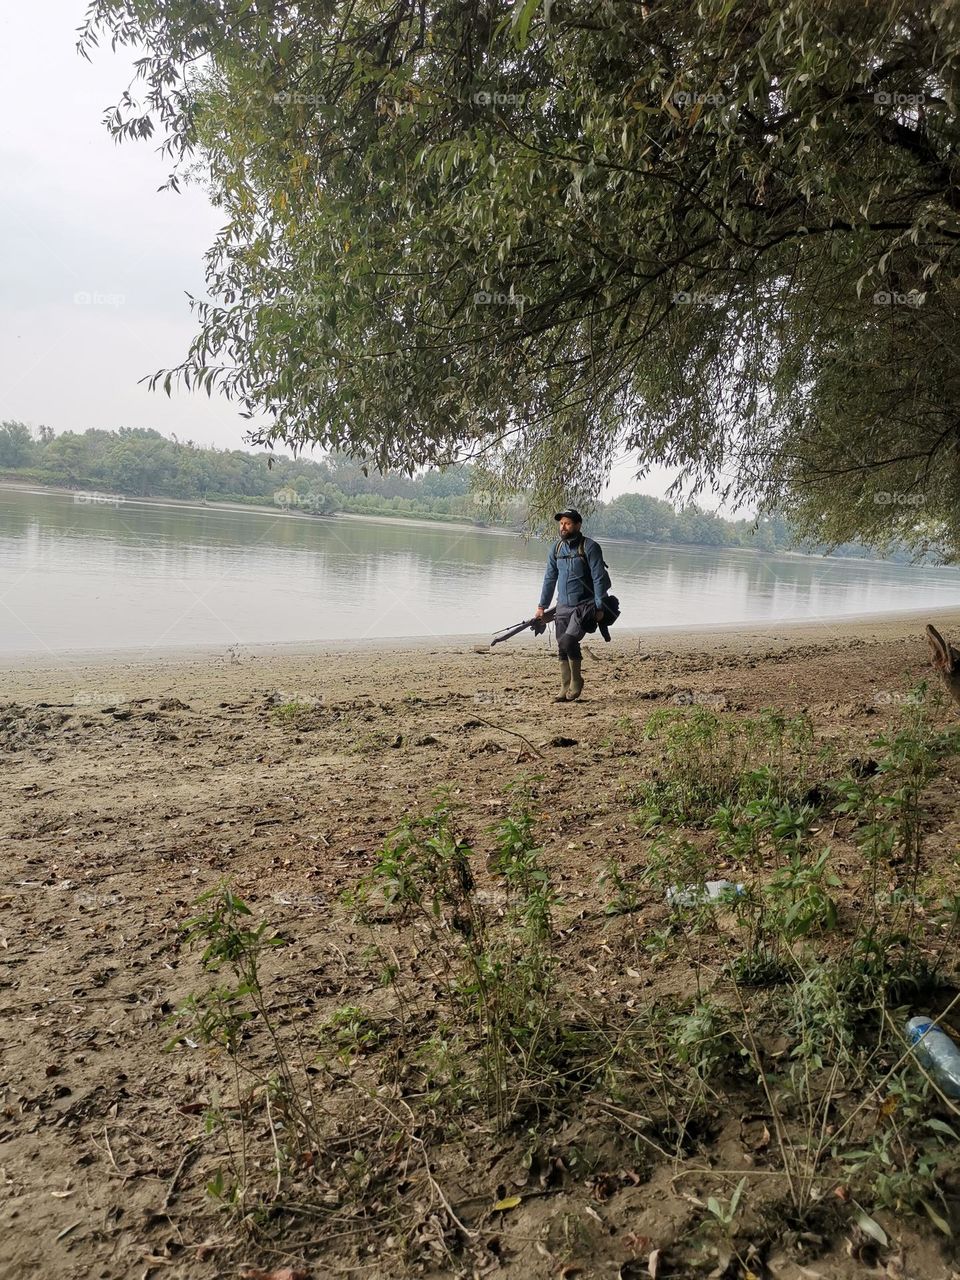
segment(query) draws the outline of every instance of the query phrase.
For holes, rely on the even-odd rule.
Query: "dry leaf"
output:
[[[652,1247],[652,1238],[646,1235],[641,1235],[631,1232],[623,1235],[623,1244],[637,1254],[647,1253]]]
[[[659,1273],[660,1255],[662,1251],[658,1248],[651,1251],[648,1260],[648,1270],[651,1280],[656,1280]]]

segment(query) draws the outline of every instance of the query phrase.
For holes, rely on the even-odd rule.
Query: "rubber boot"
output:
[[[581,670],[581,658],[570,658],[571,679],[570,688],[566,695],[566,700],[570,701],[577,700],[580,696],[584,687]]]
[[[567,700],[569,691],[571,686],[571,673],[570,662],[565,658],[560,658],[561,692],[554,700],[557,702],[563,702]]]

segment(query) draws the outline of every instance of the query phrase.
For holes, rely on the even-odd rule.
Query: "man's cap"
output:
[[[580,513],[576,509],[568,508],[555,513],[554,518],[558,522],[561,518],[566,517],[578,523],[582,523],[583,519]]]

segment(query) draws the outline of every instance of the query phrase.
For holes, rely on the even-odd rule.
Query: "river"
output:
[[[343,517],[322,520],[286,513],[177,506],[85,494],[75,495],[0,488],[0,651],[9,654],[118,649],[143,650],[190,646],[488,634],[533,614],[549,544],[480,529]],[[604,548],[626,627],[748,623],[960,606],[960,570],[706,548],[644,546],[608,542]]]

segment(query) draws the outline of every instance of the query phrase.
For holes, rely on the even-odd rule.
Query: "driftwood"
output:
[[[927,625],[926,634],[931,653],[933,666],[940,676],[946,689],[956,702],[960,703],[960,652],[947,642],[932,625]]]

